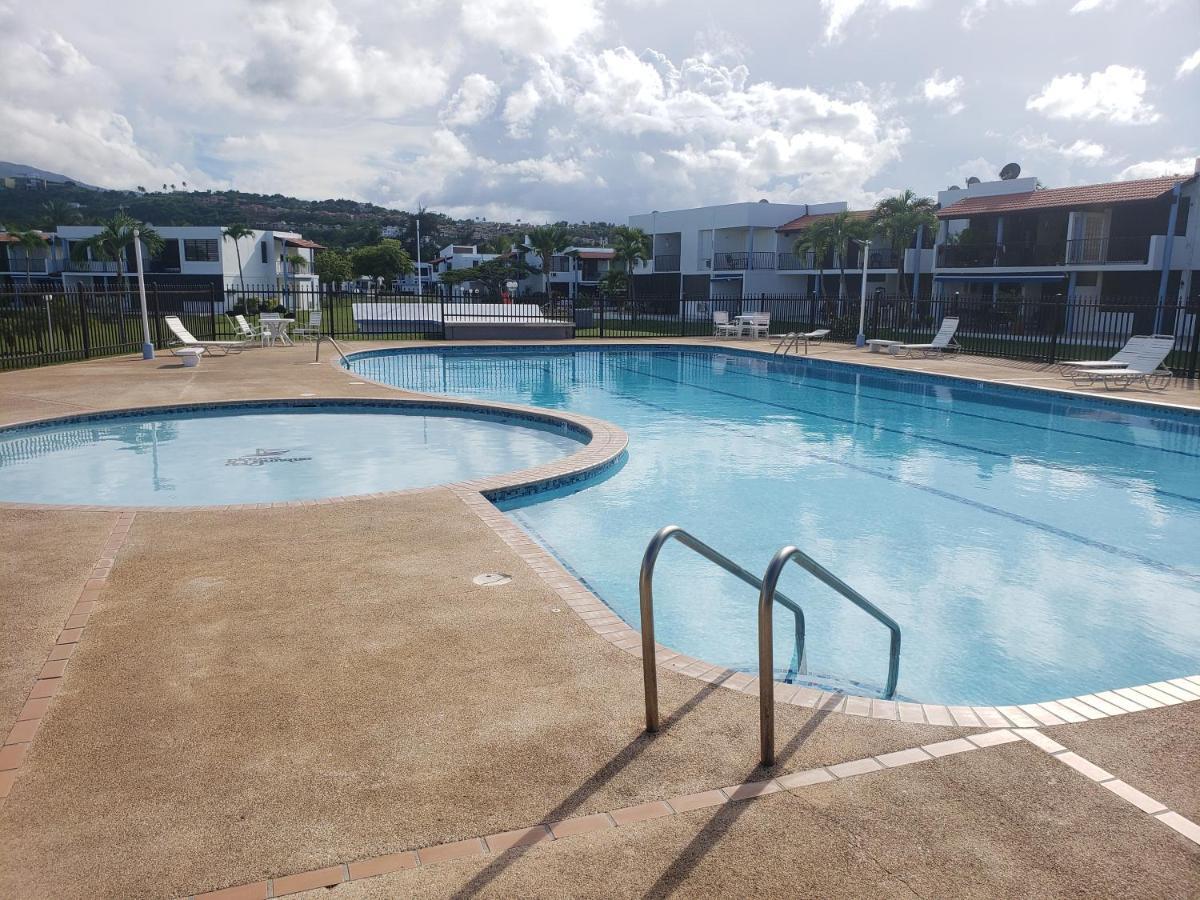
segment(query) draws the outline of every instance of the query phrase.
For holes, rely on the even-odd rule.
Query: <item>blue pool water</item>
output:
[[[64,424],[0,430],[0,500],[41,503],[180,506],[275,502],[398,490],[499,474],[555,460],[578,450],[584,437],[537,426],[529,421],[444,413],[434,410],[408,411],[398,407],[324,404],[300,406],[275,405],[198,409],[93,418]]]
[[[736,352],[638,348],[539,351],[395,351],[353,357],[354,372],[398,387],[582,412],[620,424],[630,433],[629,460],[615,474],[582,490],[515,508],[510,513],[636,628],[638,621],[637,572],[646,542],[664,524],[677,523],[759,573],[779,546],[794,542],[892,615],[903,629],[899,695],[923,701],[998,705],[1038,701],[1200,672],[1200,417],[870,370],[811,360],[775,361]],[[748,671],[756,668],[755,592],[673,543],[661,556],[656,577],[658,638],[678,651]],[[779,587],[805,607],[808,620],[807,680],[871,693],[886,677],[888,631],[793,566]],[[776,663],[783,675],[791,655],[789,614],[779,609],[776,621]]]

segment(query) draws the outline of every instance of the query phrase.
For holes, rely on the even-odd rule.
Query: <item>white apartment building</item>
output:
[[[243,281],[248,289],[288,284],[315,288],[318,280],[313,270],[314,253],[323,247],[293,232],[256,230],[236,243],[224,237],[221,226],[155,227],[164,244],[152,257],[143,244],[144,278],[148,284],[197,286],[208,284],[223,292],[241,287]],[[118,262],[96,258],[90,251],[78,259],[77,246],[103,230],[100,225],[62,225],[48,235],[49,245],[45,251],[35,251],[34,275],[62,282],[64,288],[83,287],[100,288],[117,276]],[[0,241],[6,251],[0,260],[0,272],[17,281],[24,275],[24,254],[18,246]],[[137,278],[136,256],[131,245],[124,252],[120,267],[126,278]],[[292,261],[297,256],[303,263]]]
[[[814,296],[820,291],[819,278],[824,271],[826,296],[837,291],[841,265],[835,255],[819,261],[810,253],[797,254],[794,247],[803,230],[823,217],[850,211],[845,201],[816,204],[781,204],[765,202],[741,203],[632,215],[628,221],[652,237],[652,259],[635,269],[638,295],[700,299],[738,299],[777,295]],[[868,289],[895,290],[899,266],[888,248],[877,245],[868,261]],[[862,261],[856,246],[845,261],[848,294],[857,295],[861,281]],[[929,271],[933,252],[912,249],[907,259],[906,272]]]
[[[433,273],[439,276],[446,271],[455,271],[478,266],[484,262],[497,258],[499,254],[480,252],[477,245],[467,245],[451,244],[441,249],[436,258],[430,261]]]
[[[583,296],[594,296],[598,290],[599,282],[609,272],[616,252],[611,248],[570,246],[551,257],[549,289],[551,293],[573,299]],[[523,279],[522,288],[532,291],[542,291],[542,277],[538,275]],[[542,264],[541,255],[529,251],[525,256],[525,261],[540,271]]]

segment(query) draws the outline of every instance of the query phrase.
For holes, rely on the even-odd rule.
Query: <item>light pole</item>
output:
[[[864,347],[866,342],[865,335],[865,315],[867,291],[867,279],[869,252],[871,241],[867,239],[853,239],[861,246],[863,255],[860,300],[860,309],[858,333],[856,339],[856,347]]]
[[[135,256],[137,267],[137,275],[143,332],[143,359],[147,360],[154,359],[154,347],[150,337],[147,304],[143,270],[143,261],[140,238],[140,229],[133,229]]]

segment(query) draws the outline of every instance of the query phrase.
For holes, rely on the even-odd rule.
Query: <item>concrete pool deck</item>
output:
[[[234,887],[227,897],[278,895],[338,883],[334,896],[683,895],[1081,895],[1182,896],[1200,884],[1199,702],[1026,731],[913,724],[778,704],[779,765],[758,768],[756,698],[661,668],[664,732],[643,734],[640,661],[595,634],[542,576],[453,490],[434,489],[349,503],[261,511],[0,511],[6,554],[0,727],[25,739],[8,744],[2,778],[0,896],[175,897]],[[183,371],[174,360],[104,360],[0,375],[0,419],[9,422],[108,408],[235,399],[398,396],[313,359],[307,348],[248,351]],[[1007,381],[1048,377],[1017,365],[975,360],[900,362],[829,347],[819,355]],[[22,698],[57,647],[73,648],[42,715],[21,718]],[[514,576],[506,586],[478,587],[470,579],[493,570]],[[1195,388],[1182,388],[1168,402],[1197,402]]]

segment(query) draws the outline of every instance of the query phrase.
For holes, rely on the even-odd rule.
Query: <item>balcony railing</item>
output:
[[[952,245],[944,245],[938,248],[936,264],[939,268],[957,268],[1129,264],[1146,264],[1149,256],[1150,235],[1076,239],[1064,242],[1042,243],[1016,242]]]
[[[27,271],[32,274],[39,273],[46,273],[51,270],[49,267],[49,260],[43,257],[37,258],[25,258],[10,256],[7,266],[7,270],[16,273],[23,273]]]
[[[66,271],[73,273],[81,273],[104,274],[108,273],[115,274],[118,270],[116,261],[96,260],[69,260],[66,265]]]
[[[713,268],[719,270],[776,269],[776,253],[768,251],[756,251],[754,252],[718,252],[714,254]]]
[[[680,269],[681,254],[658,254],[654,256],[654,266],[655,272],[678,272]]]
[[[1068,265],[1103,264],[1146,264],[1149,255],[1150,235],[1076,239],[1067,241],[1065,260]]]

